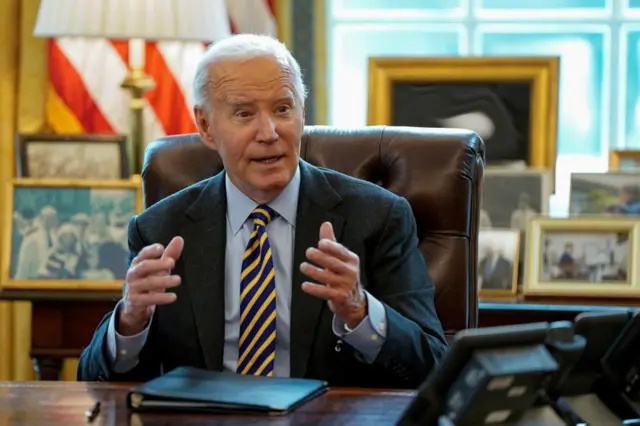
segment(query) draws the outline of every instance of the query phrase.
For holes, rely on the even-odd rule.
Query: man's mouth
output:
[[[264,164],[272,164],[276,162],[282,158],[284,156],[272,156],[268,157],[264,157],[253,160]]]

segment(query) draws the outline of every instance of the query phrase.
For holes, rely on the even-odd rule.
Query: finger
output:
[[[172,292],[168,292],[164,293],[139,293],[130,295],[127,300],[127,303],[131,306],[138,308],[147,307],[157,305],[164,305],[172,303],[177,299],[177,295]]]
[[[330,270],[317,267],[307,262],[303,262],[300,266],[300,269],[302,273],[312,280],[333,287],[338,288],[346,286],[345,279],[339,276]]]
[[[126,278],[127,282],[132,282],[138,279],[145,278],[151,275],[156,275],[163,271],[170,271],[173,267],[175,263],[172,258],[165,259],[147,259],[128,269]]]
[[[173,288],[181,284],[181,277],[177,275],[173,275],[169,276],[150,276],[133,282],[129,284],[129,293],[154,292],[161,292],[169,288]]]
[[[359,260],[358,256],[339,243],[328,239],[321,239],[318,244],[318,248],[323,252],[333,256],[345,262],[356,264]]]
[[[319,266],[330,270],[337,274],[352,278],[354,277],[355,273],[353,266],[327,253],[315,248],[309,248],[306,252],[307,259]]]
[[[326,286],[309,282],[303,282],[302,287],[303,291],[315,297],[327,300],[336,300],[339,298],[340,294],[339,290]]]
[[[320,228],[320,232],[319,236],[320,240],[324,239],[328,239],[333,241],[337,241],[336,240],[332,225],[330,222],[326,221],[327,222],[323,222]]]
[[[177,236],[172,239],[165,249],[162,258],[171,258],[175,261],[177,261],[181,254],[184,247],[184,241],[182,237]]]
[[[164,247],[160,244],[154,244],[145,247],[136,255],[132,261],[132,265],[135,265],[147,259],[152,259],[159,258],[163,253]]]

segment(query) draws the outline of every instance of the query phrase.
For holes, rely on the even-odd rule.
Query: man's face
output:
[[[210,69],[209,98],[209,108],[203,109],[196,108],[195,113],[200,134],[205,144],[219,152],[229,178],[241,191],[259,203],[266,203],[276,197],[286,186],[293,176],[298,165],[301,138],[304,127],[304,109],[296,96],[292,74],[287,68],[270,56],[241,61],[226,61],[213,64]]]

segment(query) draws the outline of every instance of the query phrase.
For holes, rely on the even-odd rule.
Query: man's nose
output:
[[[276,122],[273,117],[269,114],[263,114],[260,118],[258,125],[258,129],[257,140],[260,142],[271,143],[276,141],[280,138],[276,130]]]

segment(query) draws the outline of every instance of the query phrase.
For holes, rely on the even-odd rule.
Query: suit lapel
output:
[[[185,212],[188,218],[184,231],[185,246],[183,253],[189,296],[195,319],[198,335],[207,369],[221,370],[223,363],[224,335],[224,294],[226,234],[226,197],[223,172],[210,179],[197,199]]]
[[[305,252],[307,248],[318,245],[320,225],[327,220],[332,223],[336,237],[340,241],[341,236],[344,225],[344,218],[331,212],[332,208],[339,203],[340,197],[331,186],[321,171],[300,160],[301,178],[296,225],[296,232],[294,250],[291,313],[291,330],[290,373],[292,377],[301,377],[305,375],[313,343],[316,339],[318,322],[323,308],[328,308],[325,301],[309,295],[302,290],[301,285],[308,278],[300,272],[299,265],[306,260]]]

